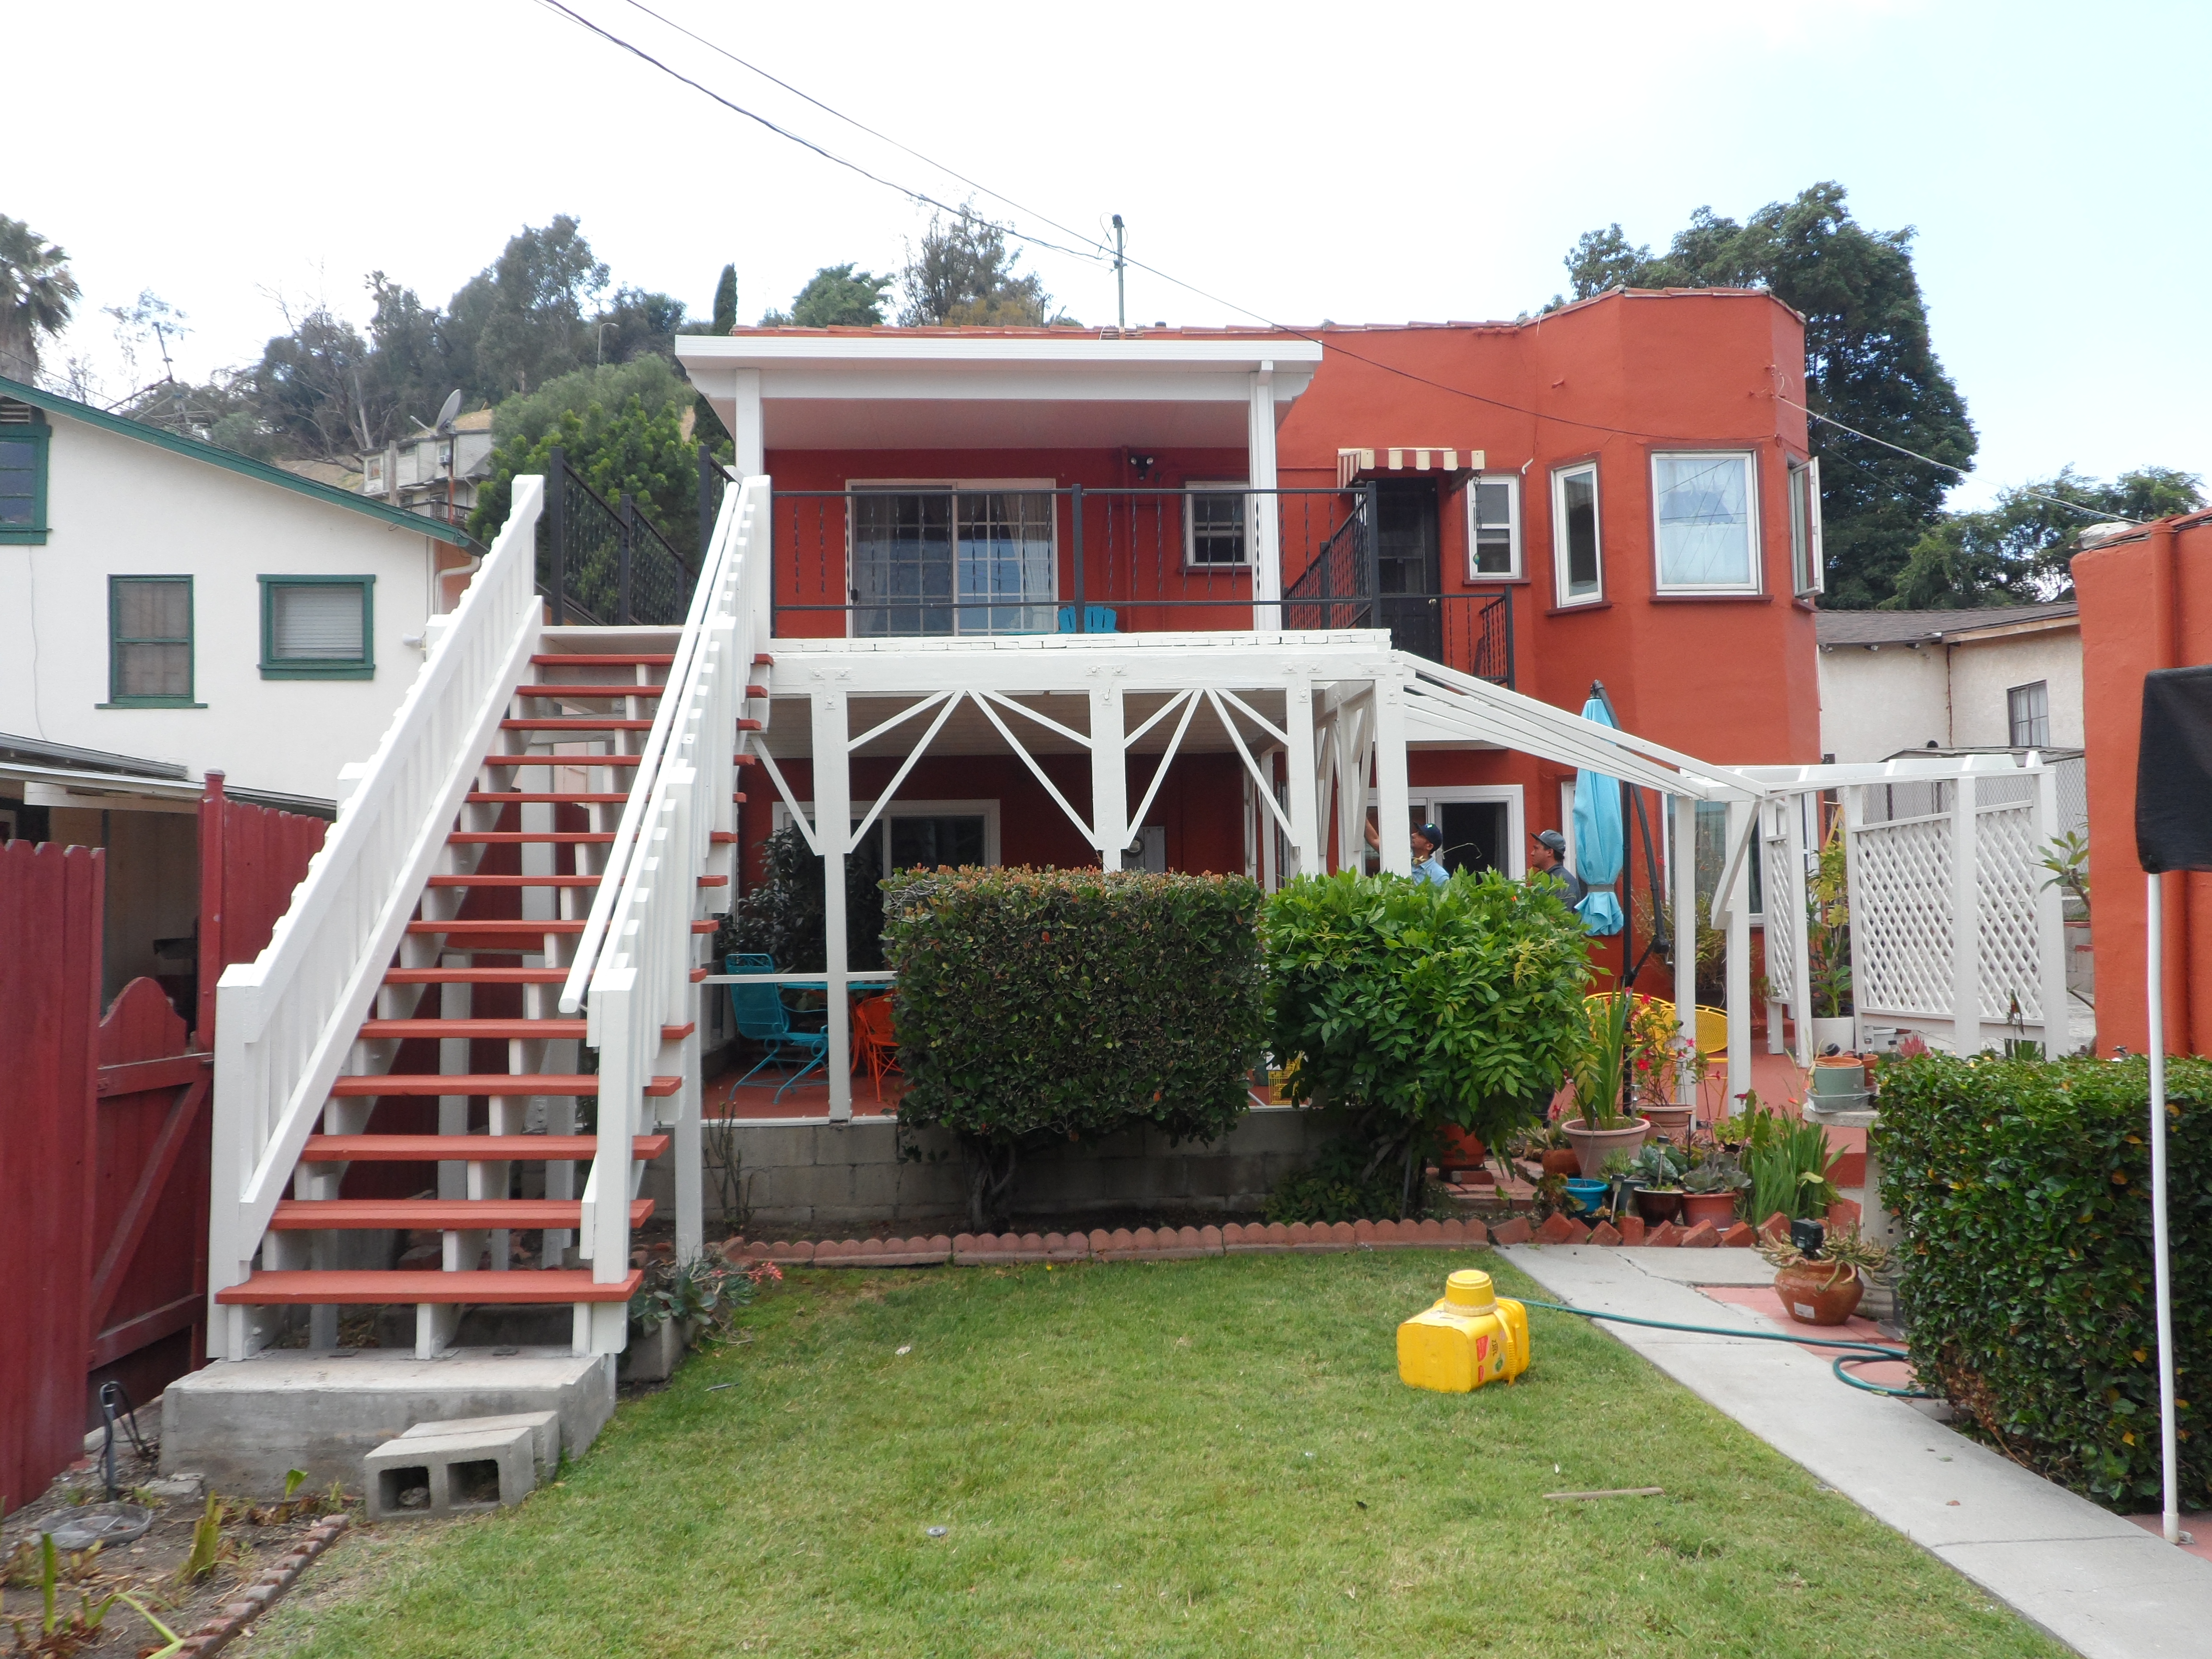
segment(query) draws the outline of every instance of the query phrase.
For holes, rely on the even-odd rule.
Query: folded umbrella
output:
[[[1577,771],[1573,812],[1577,873],[1589,890],[1577,908],[1591,935],[1608,936],[1619,933],[1626,924],[1623,910],[1612,888],[1620,877],[1626,850],[1620,780],[1603,774],[1585,769]],[[1614,729],[1620,728],[1601,687],[1594,684],[1590,696],[1581,713],[1585,720]]]

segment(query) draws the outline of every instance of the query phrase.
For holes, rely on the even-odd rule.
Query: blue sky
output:
[[[925,15],[912,6],[742,7],[711,0],[647,0],[656,9],[1041,215],[1090,231],[1116,210],[1130,222],[1133,254],[1257,314],[1292,322],[1512,317],[1562,289],[1561,257],[1580,231],[1618,220],[1633,240],[1660,244],[1701,204],[1737,218],[1819,179],[1839,179],[1869,226],[1912,226],[1938,351],[1966,394],[1984,449],[1960,504],[2069,462],[2100,476],[2151,462],[2212,474],[2212,337],[2202,313],[2212,227],[2193,205],[2212,156],[2191,80],[2212,54],[2212,6],[1780,0],[1442,7],[1078,5]],[[571,211],[617,277],[707,306],[721,263],[738,264],[744,317],[782,302],[822,263],[895,269],[927,212],[738,118],[527,0],[366,9],[232,1],[190,14],[142,3],[29,9],[9,24],[27,76],[10,76],[10,125],[42,140],[10,148],[0,205],[69,249],[88,300],[67,345],[125,389],[106,307],[150,289],[190,316],[180,372],[251,359],[281,322],[279,299],[367,316],[363,274],[378,267],[440,303],[520,225]],[[957,200],[966,187],[680,39],[625,0],[568,2],[732,97],[902,183]],[[1028,258],[1076,317],[1111,320],[1113,278],[1101,264],[1033,247]],[[1141,272],[1131,275],[1131,319],[1207,325],[1250,318]]]

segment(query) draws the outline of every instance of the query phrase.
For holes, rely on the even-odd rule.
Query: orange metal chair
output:
[[[897,1069],[897,1042],[893,1027],[893,997],[883,994],[857,1001],[853,1011],[852,1025],[854,1066],[866,1063],[879,1097],[884,1077]]]

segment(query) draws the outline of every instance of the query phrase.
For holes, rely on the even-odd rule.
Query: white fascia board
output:
[[[1118,684],[1125,693],[1208,688],[1240,690],[1279,689],[1296,678],[1322,685],[1340,680],[1369,681],[1394,673],[1385,635],[1237,634],[1182,638],[1191,642],[1171,645],[1092,644],[1105,636],[1030,636],[990,641],[898,641],[877,649],[862,641],[825,641],[831,648],[792,649],[796,641],[776,641],[775,692],[778,697],[836,689],[852,696],[926,696],[945,689],[1085,693],[1105,681]]]
[[[1900,759],[1883,762],[1834,763],[1818,765],[1754,765],[1733,769],[1764,786],[1769,793],[1799,793],[1861,785],[1954,780],[1966,775],[2016,777],[2032,775],[2044,768],[2028,766],[2006,754]]]
[[[78,800],[25,803],[97,806],[100,797],[137,797],[154,800],[197,803],[205,792],[203,782],[156,780],[122,774],[110,774],[0,762],[0,777],[77,795]]]

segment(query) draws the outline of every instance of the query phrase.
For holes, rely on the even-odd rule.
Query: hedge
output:
[[[1214,1140],[1231,1127],[1249,1104],[1249,1080],[1261,1041],[1261,890],[1247,878],[1080,870],[965,868],[899,873],[886,881],[886,956],[898,976],[894,1016],[908,1086],[899,1109],[902,1125],[945,1125],[969,1139],[1007,1148],[1048,1140],[1092,1141],[1146,1123],[1178,1139]]]
[[[1881,1160],[1884,1202],[1897,1212],[1905,1234],[1900,1291],[1914,1361],[2002,1448],[2053,1479],[2118,1510],[2156,1508],[2161,1489],[2150,1209],[2147,1062],[2081,1058],[2047,1062],[1928,1054],[1887,1067],[1872,1144]],[[2212,1372],[2212,1061],[2177,1057],[2168,1067],[2168,1177],[2182,1504],[2200,1509],[2212,1499],[2212,1459],[2194,1377]]]

